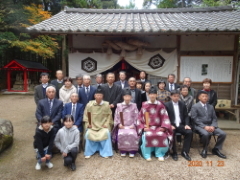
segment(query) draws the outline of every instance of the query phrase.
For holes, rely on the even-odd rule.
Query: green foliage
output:
[[[136,9],[136,7],[135,0],[129,0],[129,4],[126,6],[122,8],[126,9]]]
[[[157,6],[157,8],[173,8],[177,7],[177,1],[175,0],[162,0]]]

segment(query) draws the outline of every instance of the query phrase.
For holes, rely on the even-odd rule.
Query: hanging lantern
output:
[[[124,59],[122,59],[121,64],[121,69],[124,70],[126,69],[126,63]]]

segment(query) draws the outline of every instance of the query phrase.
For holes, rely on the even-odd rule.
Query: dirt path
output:
[[[91,159],[85,160],[82,153],[80,153],[77,159],[77,170],[73,172],[64,167],[62,159],[60,155],[55,155],[52,160],[54,167],[50,170],[45,167],[38,171],[35,170],[35,166],[36,162],[35,155],[33,148],[33,138],[35,126],[35,117],[34,115],[36,107],[32,96],[22,95],[0,95],[0,118],[11,120],[14,126],[14,143],[12,147],[0,155],[0,179],[45,179],[88,179],[92,180],[107,179],[111,180],[116,179],[132,180],[151,179],[187,179],[217,179],[221,180],[226,179],[240,179],[240,175],[239,171],[240,167],[240,143],[239,139],[240,135],[240,131],[227,131],[227,139],[225,143],[223,153],[227,154],[228,160],[223,160],[215,156],[209,156],[205,159],[202,159],[198,153],[196,146],[197,140],[193,141],[194,148],[191,149],[190,154],[192,160],[202,163],[202,167],[188,167],[189,163],[181,157],[179,155],[179,160],[176,162],[170,158],[163,162],[159,162],[154,157],[152,162],[147,162],[139,156],[133,159],[121,158],[117,153],[111,159],[104,159],[95,154]],[[207,161],[212,162],[212,166],[207,166]],[[223,165],[222,167],[218,167],[217,165]]]

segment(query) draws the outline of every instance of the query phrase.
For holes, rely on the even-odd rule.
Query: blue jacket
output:
[[[84,106],[82,104],[78,103],[77,102],[76,114],[75,112],[74,126],[75,124],[78,128],[81,133],[83,130],[82,123],[84,110]],[[72,104],[71,102],[66,104],[65,104],[64,108],[62,112],[62,118],[63,118],[67,115],[71,114],[72,112]]]
[[[91,86],[90,85],[90,90],[88,98],[87,97],[86,93],[85,92],[85,87],[81,88],[79,92],[79,103],[83,105],[85,107],[89,101],[94,100],[94,96],[96,89],[95,87]]]

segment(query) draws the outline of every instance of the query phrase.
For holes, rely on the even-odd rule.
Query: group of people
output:
[[[201,154],[203,158],[207,157],[208,145],[212,135],[218,136],[216,143],[211,152],[221,158],[226,158],[226,156],[220,152],[227,134],[218,127],[215,109],[217,102],[217,95],[215,91],[211,89],[212,80],[207,78],[203,80],[203,89],[197,91],[191,87],[191,78],[185,77],[181,86],[175,83],[175,74],[169,74],[166,83],[163,79],[157,83],[157,87],[153,86],[150,80],[146,80],[146,72],[141,71],[139,75],[140,79],[131,77],[127,80],[126,72],[122,71],[119,74],[119,81],[115,81],[115,74],[110,72],[106,76],[107,83],[103,84],[103,77],[100,73],[96,77],[96,84],[91,86],[91,77],[88,75],[78,75],[76,78],[77,85],[73,85],[73,80],[69,77],[64,77],[61,69],[55,73],[57,79],[53,80],[49,84],[49,75],[46,73],[42,73],[40,79],[42,84],[35,87],[35,92],[34,97],[37,107],[36,112],[37,126],[36,133],[34,137],[34,145],[37,155],[37,163],[35,167],[37,170],[41,169],[41,164],[45,162],[48,168],[52,168],[53,164],[50,162],[53,147],[58,148],[64,159],[64,165],[71,168],[72,170],[76,170],[75,162],[79,151],[84,151],[85,158],[88,159],[97,152],[104,158],[108,158],[113,156],[113,149],[119,152],[122,157],[128,156],[132,159],[138,151],[147,161],[151,161],[152,154],[156,155],[159,161],[164,161],[165,157],[170,153],[174,160],[178,160],[176,144],[176,133],[180,133],[184,137],[184,141],[181,154],[186,160],[191,161],[189,153],[194,131],[199,134],[203,148]]]

